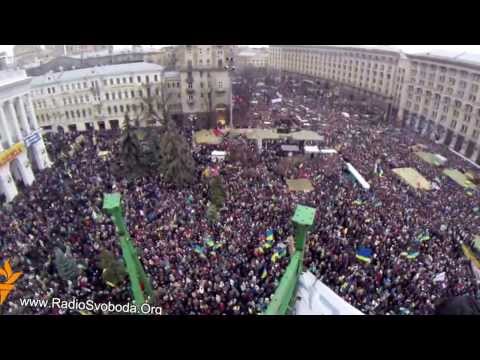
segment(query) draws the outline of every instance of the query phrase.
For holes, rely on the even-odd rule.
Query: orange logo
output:
[[[0,276],[3,276],[6,280],[2,283],[0,281],[0,305],[4,303],[8,296],[10,292],[14,289],[14,285],[17,280],[23,273],[19,272],[13,273],[10,265],[9,260],[5,260],[3,268],[0,268]]]

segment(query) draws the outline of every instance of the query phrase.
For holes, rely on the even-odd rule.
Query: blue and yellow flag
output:
[[[269,241],[273,241],[274,239],[273,230],[270,229],[266,231],[266,240]]]
[[[372,255],[373,253],[371,249],[364,247],[360,247],[357,251],[356,257],[357,259],[366,263],[370,263],[372,259]]]

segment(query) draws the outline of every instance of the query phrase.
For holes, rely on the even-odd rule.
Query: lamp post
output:
[[[228,72],[230,81],[230,128],[233,128],[233,82],[232,75],[235,70],[235,68],[233,64],[234,61],[233,56],[229,58],[227,58],[228,65],[224,67],[227,72]]]

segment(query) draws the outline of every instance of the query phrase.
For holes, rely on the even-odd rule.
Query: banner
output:
[[[11,146],[11,147],[4,151],[0,153],[0,166],[2,166],[8,163],[13,160],[19,155],[23,152],[25,151],[25,147],[23,143],[18,143]]]

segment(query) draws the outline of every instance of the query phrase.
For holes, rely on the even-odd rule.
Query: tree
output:
[[[161,156],[160,167],[161,171],[165,179],[177,185],[182,186],[193,183],[195,171],[195,163],[193,159],[189,145],[183,136],[178,131],[173,123],[169,122],[167,126],[167,130],[162,134],[159,140]]]
[[[126,276],[126,272],[125,267],[122,261],[117,260],[113,254],[109,250],[104,249],[99,256],[98,266],[103,269],[102,276],[105,282],[109,282],[115,285],[120,284],[124,280]]]
[[[67,280],[73,281],[77,279],[78,275],[78,268],[75,261],[72,257],[65,254],[57,247],[55,250],[55,264],[57,271],[59,275],[64,281],[69,281]]]
[[[120,152],[120,156],[122,164],[126,174],[130,177],[133,177],[144,171],[141,165],[144,162],[142,158],[142,147],[135,129],[131,127],[129,115],[126,113],[123,125],[123,134],[121,139]]]
[[[212,203],[208,206],[206,216],[210,223],[214,223],[218,221],[219,215],[217,207],[216,208],[215,204]]]
[[[223,185],[222,179],[220,176],[216,176],[211,178],[209,186],[209,198],[212,204],[216,206],[216,208],[220,208],[223,206],[225,199],[225,191]]]

